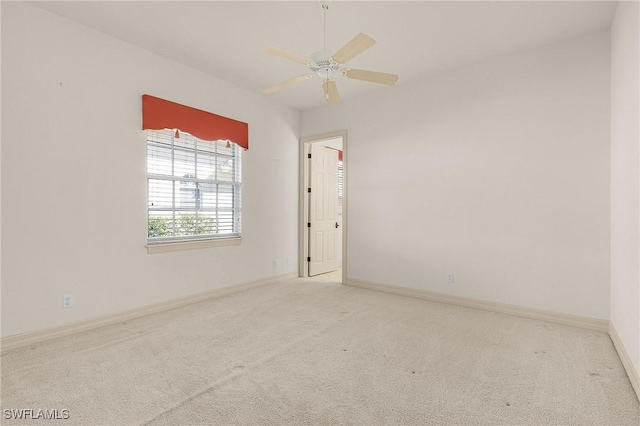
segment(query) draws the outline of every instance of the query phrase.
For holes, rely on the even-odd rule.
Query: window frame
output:
[[[242,149],[237,145],[228,141],[206,141],[184,132],[180,132],[174,129],[154,130],[148,129],[145,134],[146,139],[147,225],[147,250],[151,253],[240,244],[242,237],[241,221],[242,191]],[[170,212],[170,220],[173,232],[178,226],[177,221],[180,216],[192,212],[196,219],[196,226],[200,226],[198,219],[199,212],[214,213],[206,215],[215,218],[216,232],[190,235],[174,235],[155,237],[149,237],[149,223],[154,211]],[[150,173],[150,151],[154,147],[171,151],[170,161],[171,173]],[[171,182],[171,205],[152,208],[151,181],[164,182]],[[195,183],[193,206],[180,207],[176,205],[176,186],[186,183]],[[204,152],[212,159],[214,174],[206,178],[197,178],[198,154]],[[194,175],[176,176],[176,151],[186,153],[184,159],[193,154],[192,160],[185,163],[193,165]],[[202,207],[204,199],[197,196],[207,191],[199,189],[199,185],[214,185],[216,196],[213,209]],[[221,166],[219,159],[222,155],[232,160],[231,180],[224,180],[217,174]],[[221,208],[219,197],[221,185],[230,187],[231,207]],[[230,214],[232,219],[224,224],[231,227],[231,232],[220,232],[220,214]],[[226,144],[226,149],[231,149],[232,155],[224,154],[218,150],[221,143]],[[184,139],[194,144],[186,147],[175,140]],[[200,148],[212,143],[215,147],[213,151]],[[171,144],[167,144],[170,136]]]

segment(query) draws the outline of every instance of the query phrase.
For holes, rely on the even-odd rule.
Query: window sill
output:
[[[222,238],[198,240],[189,241],[148,243],[146,246],[148,254],[152,254],[170,252],[196,249],[225,246],[240,245],[242,240],[242,237],[233,237],[229,238]]]

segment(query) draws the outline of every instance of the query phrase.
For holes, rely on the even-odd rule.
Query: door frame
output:
[[[343,188],[342,211],[342,284],[347,284],[347,254],[348,204],[347,200],[348,188],[347,181],[348,177],[347,162],[348,155],[347,130],[341,130],[308,137],[304,137],[300,139],[299,155],[299,276],[304,278],[308,277],[308,267],[307,263],[309,239],[307,224],[307,220],[309,213],[309,198],[307,190],[308,186],[309,170],[309,164],[307,155],[310,151],[310,145],[314,143],[319,143],[331,139],[342,138],[343,164]]]

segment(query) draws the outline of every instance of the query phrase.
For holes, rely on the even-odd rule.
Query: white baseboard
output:
[[[528,308],[520,306],[449,295],[404,287],[400,287],[348,278],[346,284],[352,286],[400,295],[466,307],[507,314],[572,326],[604,332],[609,332],[609,321],[594,318],[584,317],[536,309]]]
[[[0,338],[0,351],[4,353],[14,349],[81,332],[90,330],[109,325],[172,309],[226,295],[281,281],[297,278],[298,274],[294,273],[225,287],[194,295],[120,312],[106,315],[63,325],[6,337]]]
[[[615,329],[613,323],[609,323],[609,334],[616,350],[623,365],[633,388],[639,400],[640,400],[640,377],[634,366],[628,353]]]

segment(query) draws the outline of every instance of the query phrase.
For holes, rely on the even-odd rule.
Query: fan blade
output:
[[[343,64],[366,50],[376,44],[375,40],[367,35],[362,33],[360,33],[337,52],[333,56],[334,61]]]
[[[263,90],[264,93],[266,93],[270,94],[294,84],[310,78],[314,75],[312,74],[306,74],[291,79],[280,84]]]
[[[292,53],[285,51],[281,49],[270,46],[263,46],[261,49],[265,52],[291,60],[299,63],[303,65],[307,65],[311,62]]]
[[[335,103],[339,101],[339,97],[335,80],[328,80],[323,83],[323,88],[325,96],[327,103]]]
[[[390,85],[394,85],[397,81],[399,77],[398,75],[379,72],[368,71],[364,70],[354,69],[347,69],[343,75],[348,78],[362,80],[382,84]]]

